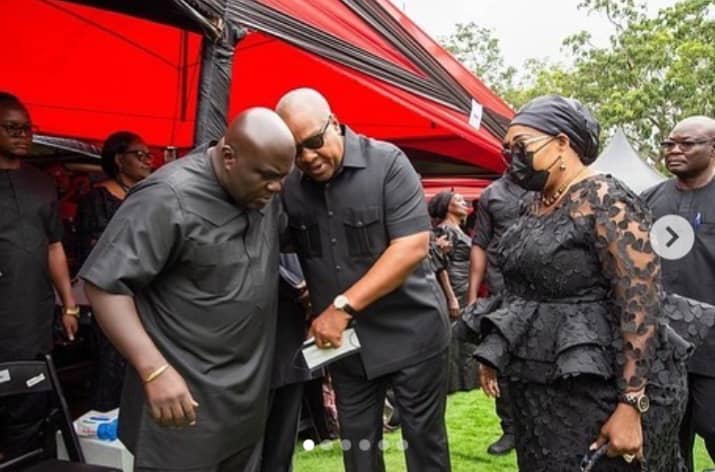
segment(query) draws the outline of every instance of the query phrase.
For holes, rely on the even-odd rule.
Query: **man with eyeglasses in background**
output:
[[[695,235],[695,242],[690,252],[678,260],[661,259],[664,290],[715,305],[715,119],[703,116],[693,116],[685,119],[676,125],[668,137],[661,144],[667,168],[675,177],[645,191],[642,196],[652,210],[654,219],[669,215],[678,215],[691,222]],[[693,472],[693,449],[695,434],[702,436],[711,458],[715,461],[715,331],[711,330],[705,343],[699,347],[689,362],[689,384],[690,396],[687,411],[681,429],[681,449],[689,469]]]
[[[392,387],[400,416],[408,471],[431,472],[450,470],[445,422],[447,355],[449,324],[444,296],[427,259],[430,235],[430,221],[419,177],[402,151],[393,145],[356,134],[349,127],[340,125],[323,96],[313,89],[298,89],[287,93],[279,102],[276,110],[288,125],[297,144],[296,170],[287,177],[282,196],[294,243],[305,274],[315,315],[310,330],[319,348],[339,347],[344,331],[352,321],[361,345],[361,352],[343,358],[328,366],[335,389],[345,470],[379,472],[385,469],[382,453],[383,409],[387,387]]]
[[[53,179],[39,170],[22,163],[22,159],[29,154],[32,142],[33,128],[28,110],[16,96],[0,91],[0,362],[34,359],[52,350],[52,327],[54,319],[55,300],[52,286],[56,288],[63,305],[62,324],[68,338],[72,341],[77,331],[79,311],[73,298],[66,256],[61,240],[62,231],[56,187]],[[9,459],[33,448],[42,422],[47,413],[48,401],[46,394],[37,393],[19,398],[7,397],[0,404],[0,458]]]

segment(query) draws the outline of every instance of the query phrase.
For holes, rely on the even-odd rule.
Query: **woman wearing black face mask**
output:
[[[673,330],[666,315],[691,320],[692,334],[715,317],[715,308],[661,294],[660,264],[649,243],[650,215],[638,198],[612,177],[597,175],[587,167],[597,157],[599,125],[578,101],[548,95],[531,101],[514,117],[504,142],[504,152],[511,162],[509,173],[524,188],[542,193],[517,223],[505,233],[498,244],[499,264],[505,279],[506,291],[500,309],[478,316],[472,324],[481,340],[475,355],[483,365],[481,382],[487,394],[499,395],[496,372],[509,379],[519,469],[532,472],[578,470],[583,454],[608,442],[608,455],[592,471],[636,471],[645,463],[650,471],[682,471],[683,467],[678,448],[678,428],[685,409],[685,362],[693,346]]]

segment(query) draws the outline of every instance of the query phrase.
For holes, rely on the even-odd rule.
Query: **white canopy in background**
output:
[[[612,175],[620,180],[638,194],[647,189],[667,179],[641,159],[629,142],[623,130],[619,128],[608,145],[590,167],[599,172]]]

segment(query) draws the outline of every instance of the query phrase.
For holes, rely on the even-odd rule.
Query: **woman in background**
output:
[[[434,196],[430,202],[428,207],[431,218],[436,225],[433,231],[437,237],[444,236],[449,243],[449,250],[439,258],[441,265],[436,272],[448,302],[450,318],[454,321],[459,318],[462,309],[466,304],[470,262],[471,240],[467,234],[462,230],[461,225],[468,213],[467,205],[462,195],[453,192],[443,191]],[[475,348],[473,344],[458,340],[453,335],[450,347],[450,354],[448,384],[448,392],[472,390],[478,386],[478,373],[477,364],[472,355]]]
[[[147,146],[139,135],[126,131],[120,131],[109,136],[103,145],[101,156],[101,164],[107,179],[99,183],[79,200],[77,212],[78,252],[80,261],[84,262],[114,214],[132,187],[151,173],[151,155]],[[94,330],[96,335],[99,356],[91,406],[94,410],[105,411],[117,408],[119,404],[126,362],[106,338],[99,327],[94,322]]]

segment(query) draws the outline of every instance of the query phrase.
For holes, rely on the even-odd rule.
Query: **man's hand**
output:
[[[61,323],[67,337],[70,341],[74,341],[76,334],[78,330],[78,318],[75,316],[63,314],[61,318]]]
[[[184,380],[173,368],[169,367],[167,370],[153,380],[145,384],[145,391],[152,418],[160,425],[166,427],[181,427],[195,425],[197,418],[196,409],[199,405],[192,397]]]
[[[312,322],[309,334],[315,338],[316,344],[319,348],[336,348],[341,346],[342,334],[348,325],[351,318],[348,314],[343,311],[336,309],[332,304],[316,318]]]
[[[592,450],[601,447],[603,444],[608,443],[608,451],[607,453],[609,457],[625,456],[635,456],[638,460],[642,460],[643,456],[643,434],[640,414],[636,409],[629,405],[620,402],[613,413],[602,427],[598,438],[591,446]]]

